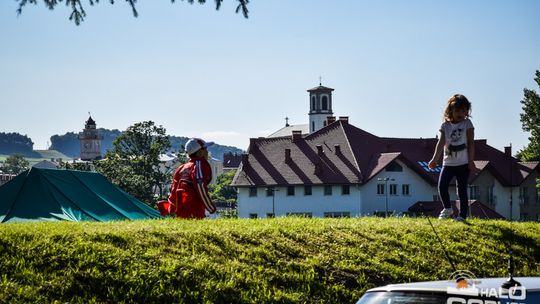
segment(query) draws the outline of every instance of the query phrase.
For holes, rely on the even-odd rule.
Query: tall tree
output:
[[[529,143],[525,148],[518,152],[517,157],[523,161],[540,161],[540,96],[536,91],[525,88],[524,91],[524,99],[521,101],[523,113],[520,114],[520,118],[522,125],[522,129],[527,132],[530,132]],[[540,88],[540,72],[538,69],[535,74],[535,81]]]
[[[76,25],[80,25],[86,16],[86,12],[83,5],[83,1],[79,0],[65,0],[66,6],[70,7],[72,11],[70,15],[69,20],[74,22]],[[236,9],[236,13],[242,12],[245,18],[248,18],[248,12],[247,5],[249,2],[249,0],[235,0],[239,3]],[[37,4],[40,0],[15,0],[19,3],[19,7],[16,13],[21,14],[24,6],[29,3],[32,4]],[[64,0],[42,0],[46,7],[52,10],[60,3],[64,2]],[[135,6],[137,0],[125,0],[130,6],[132,10],[134,17],[138,17],[138,12]],[[214,0],[216,6],[216,10],[219,10],[223,1],[224,0]],[[99,3],[101,0],[88,0],[88,4],[92,6]],[[205,4],[207,0],[196,0],[200,4]],[[192,4],[196,1],[192,0],[185,0],[189,3]],[[110,4],[114,4],[114,0],[109,0]],[[175,2],[175,0],[171,0],[171,4]]]
[[[133,125],[113,141],[113,148],[106,153],[104,159],[94,163],[96,170],[104,175],[112,182],[127,192],[151,206],[155,203],[154,192],[162,193],[164,174],[160,168],[160,155],[166,152],[170,147],[170,142],[165,129],[161,126],[157,126],[151,121],[145,121]]]
[[[7,157],[2,167],[2,171],[9,174],[14,174],[16,175],[28,169],[29,167],[29,162],[20,154],[15,154],[8,157]]]
[[[217,177],[215,184],[209,186],[209,190],[212,200],[219,202],[219,201],[223,202],[227,202],[233,204],[235,204],[237,200],[237,194],[236,189],[231,186],[236,170],[231,170],[224,173]]]

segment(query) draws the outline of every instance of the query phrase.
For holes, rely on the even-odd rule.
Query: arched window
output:
[[[312,130],[314,133],[315,129],[315,124],[312,120]]]
[[[316,103],[316,99],[315,95],[312,95],[311,102],[311,110],[315,110]]]
[[[328,97],[326,96],[322,96],[322,110],[328,110]]]

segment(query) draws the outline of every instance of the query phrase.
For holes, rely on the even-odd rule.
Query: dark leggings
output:
[[[462,218],[466,218],[468,213],[468,199],[467,186],[469,173],[469,169],[467,164],[459,166],[443,166],[439,178],[438,184],[438,188],[439,194],[445,208],[451,208],[450,198],[448,189],[451,181],[456,176],[457,190],[460,202],[460,214],[459,214]]]

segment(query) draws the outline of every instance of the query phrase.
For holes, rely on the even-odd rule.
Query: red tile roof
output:
[[[438,217],[443,208],[442,202],[438,201],[419,201],[409,207],[408,211],[418,216],[420,215],[424,215],[432,217]],[[505,219],[505,217],[501,215],[489,207],[477,200],[470,201],[469,207],[471,216],[476,218],[485,219]],[[458,215],[460,210],[456,207],[459,201],[452,201],[452,207],[454,211],[454,215]]]
[[[356,127],[343,120],[338,120],[324,128],[293,141],[291,136],[268,138],[251,138],[248,150],[234,179],[233,185],[238,186],[261,185],[329,184],[361,184],[367,182],[397,158],[433,186],[436,185],[441,168],[427,169],[427,163],[431,158],[437,142],[437,138],[389,138],[379,137]],[[540,170],[538,163],[520,163],[514,158],[488,145],[486,140],[475,140],[476,151],[475,162],[478,168],[469,179],[474,180],[483,170],[488,170],[504,186],[518,186],[533,170]],[[341,151],[336,154],[336,148]],[[286,156],[288,149],[290,157]]]

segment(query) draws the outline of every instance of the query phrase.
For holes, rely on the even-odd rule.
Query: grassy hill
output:
[[[25,158],[29,163],[30,167],[41,161],[46,160],[51,160],[51,158],[59,159],[59,158],[63,160],[61,161],[68,162],[72,160],[73,159],[55,150],[33,150],[32,152],[32,156],[25,156]],[[4,162],[10,155],[0,154],[0,162]]]
[[[0,302],[13,303],[57,302],[62,303],[298,303],[354,303],[366,289],[382,284],[448,278],[452,270],[426,219],[388,218],[322,219],[278,218],[253,220],[243,219],[192,221],[170,219],[146,221],[95,223],[30,223],[0,225]],[[518,275],[540,276],[540,224],[471,220],[471,225],[449,221],[435,221],[434,225],[455,262],[457,269],[470,270],[478,276],[506,276],[507,243],[513,243]]]

